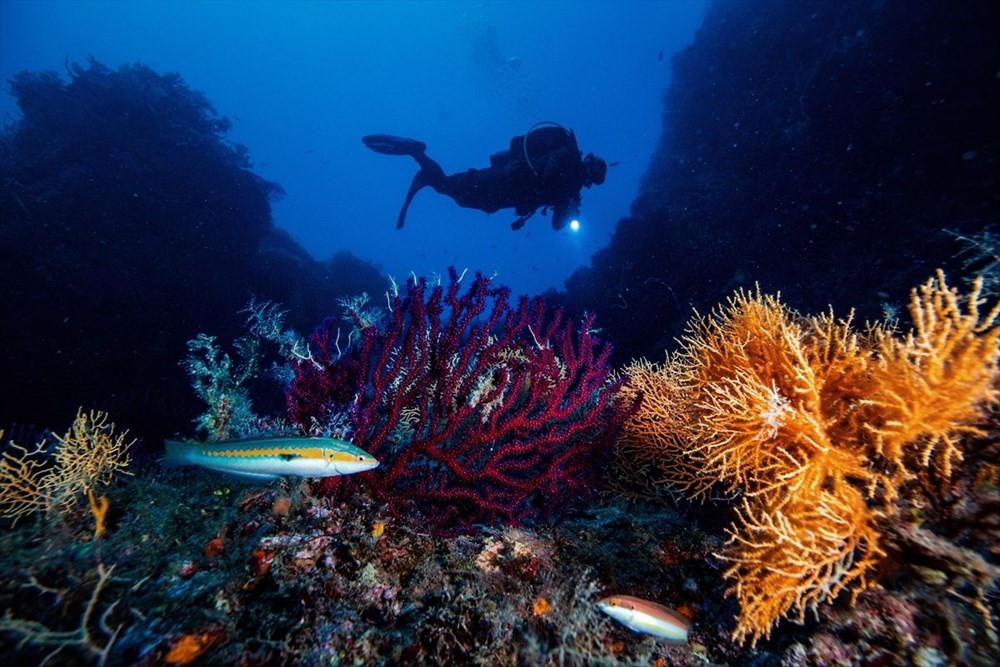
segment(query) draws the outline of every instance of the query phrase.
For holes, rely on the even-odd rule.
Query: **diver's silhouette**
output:
[[[446,175],[439,164],[425,154],[426,145],[418,140],[378,134],[362,137],[363,144],[376,152],[393,155],[410,155],[421,167],[413,179],[398,218],[397,229],[403,227],[407,210],[415,194],[426,185],[450,197],[460,206],[492,213],[503,208],[513,208],[519,217],[512,224],[512,229],[520,229],[539,208],[552,210],[552,227],[558,231],[579,213],[581,188],[604,183],[608,164],[591,153],[584,157],[579,149],[573,131],[553,123],[538,123],[524,135],[512,137],[509,149],[490,155],[490,167]]]

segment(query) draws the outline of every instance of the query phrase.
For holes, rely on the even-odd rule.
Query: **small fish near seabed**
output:
[[[636,632],[647,634],[668,642],[678,644],[687,643],[690,622],[677,612],[662,605],[635,597],[623,595],[613,595],[597,601],[597,607],[612,618]]]
[[[188,443],[172,440],[165,441],[166,455],[162,462],[167,465],[191,465],[248,479],[264,481],[286,476],[313,477],[329,477],[357,473],[374,468],[380,464],[373,456],[350,442],[333,438],[315,437],[271,437],[267,438],[238,439],[207,443]]]

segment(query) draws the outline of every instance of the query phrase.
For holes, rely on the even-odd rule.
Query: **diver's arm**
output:
[[[564,202],[556,205],[552,207],[552,218],[551,220],[552,228],[557,231],[563,229],[570,220],[570,213],[568,205]]]
[[[516,212],[519,216],[511,225],[512,230],[518,230],[522,228],[528,220],[533,216],[537,209],[532,209],[529,211],[523,213],[523,209],[518,208]]]
[[[568,223],[579,216],[579,209],[581,199],[579,193],[576,194],[552,206],[552,218],[551,222],[553,229],[558,231],[565,227]]]

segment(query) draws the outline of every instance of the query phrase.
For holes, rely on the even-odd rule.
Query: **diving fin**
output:
[[[511,225],[511,229],[516,231],[522,228],[526,223],[535,213],[537,209],[533,209],[533,210],[517,218]]]
[[[415,174],[398,217],[396,228],[398,230],[403,228],[407,211],[416,193],[429,183],[425,170],[422,169]]]
[[[363,136],[361,141],[370,149],[381,154],[394,155],[404,155],[415,156],[423,154],[426,149],[426,143],[414,139],[382,134],[376,134]]]

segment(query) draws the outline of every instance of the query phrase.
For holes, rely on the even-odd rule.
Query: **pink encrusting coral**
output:
[[[607,459],[618,430],[635,405],[616,399],[619,382],[610,380],[610,347],[594,337],[593,316],[586,316],[577,329],[558,308],[548,314],[542,299],[521,298],[514,309],[509,304],[509,289],[492,286],[490,279],[478,274],[463,292],[459,275],[452,268],[448,284],[429,288],[425,278],[408,283],[406,297],[393,296],[388,321],[378,326],[353,310],[354,325],[361,330],[360,340],[341,354],[336,350],[333,324],[328,321],[313,336],[314,362],[299,363],[288,396],[291,415],[303,427],[326,420],[337,410],[349,411],[352,441],[381,460],[380,468],[357,478],[398,515],[417,510],[440,531],[448,532],[473,524],[512,523],[557,517],[572,499],[590,494]]]

